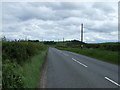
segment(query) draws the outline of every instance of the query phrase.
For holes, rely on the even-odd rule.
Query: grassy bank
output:
[[[45,59],[46,53],[47,55],[47,50],[43,51],[38,53],[40,54],[34,56],[34,57],[31,58],[31,62],[26,63],[21,67],[19,67],[18,72],[21,72],[24,78],[24,87],[27,88],[39,88],[37,87],[40,79],[40,71],[42,67],[42,65]]]
[[[65,50],[73,52],[78,53],[91,57],[104,61],[109,62],[115,64],[119,64],[120,66],[120,62],[118,62],[118,51],[116,51],[104,50],[98,49],[84,48],[83,49],[79,48],[59,48],[57,49]]]

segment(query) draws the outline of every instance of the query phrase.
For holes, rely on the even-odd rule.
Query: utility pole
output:
[[[25,41],[27,41],[27,36],[25,36]]]
[[[83,24],[81,24],[81,44],[83,41]]]
[[[43,36],[42,38],[42,43],[43,41]]]
[[[81,50],[83,47],[83,24],[81,24]]]
[[[63,38],[63,47],[64,45],[64,36]]]

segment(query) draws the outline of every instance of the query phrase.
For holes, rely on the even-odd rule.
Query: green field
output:
[[[85,55],[91,57],[104,61],[109,62],[115,64],[119,64],[120,66],[120,62],[118,62],[118,51],[102,50],[102,49],[95,48],[97,49],[93,48],[95,49],[91,48],[81,48],[83,49],[79,48],[60,48],[60,47],[57,49],[65,50],[77,53]]]
[[[108,62],[115,64],[119,64],[120,66],[120,63],[118,59],[119,59],[118,56],[119,58],[120,43],[118,42],[114,42],[98,43],[87,43],[76,40],[70,40],[72,41],[59,42],[55,45],[53,47],[63,50],[65,50],[81,54],[91,57],[107,62]],[[83,45],[83,47],[80,46]]]

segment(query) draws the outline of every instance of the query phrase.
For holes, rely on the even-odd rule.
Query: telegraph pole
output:
[[[64,36],[63,38],[63,47],[64,45]]]
[[[83,47],[83,24],[81,24],[81,50]]]
[[[25,36],[25,41],[27,41],[27,36]]]
[[[81,44],[83,41],[83,24],[81,24]]]
[[[43,36],[42,38],[42,43],[43,41]]]

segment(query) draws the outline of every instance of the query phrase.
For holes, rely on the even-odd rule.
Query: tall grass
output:
[[[34,57],[31,58],[31,62],[26,63],[21,67],[19,67],[18,72],[21,72],[24,77],[24,87],[27,88],[38,88],[38,84],[40,79],[40,71],[42,67],[42,65],[45,59],[46,53],[47,55],[47,50],[43,51],[38,53],[40,54],[34,56]]]
[[[57,49],[65,50],[78,53],[91,57],[104,61],[116,64],[119,64],[120,66],[120,62],[118,62],[118,58],[119,54],[118,56],[118,51],[102,50],[100,49],[86,48],[82,48],[84,49],[78,48],[59,48]]]

